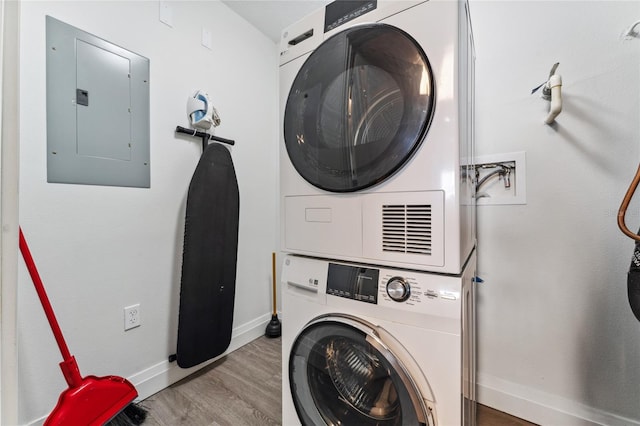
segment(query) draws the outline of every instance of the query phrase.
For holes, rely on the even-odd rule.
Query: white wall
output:
[[[619,425],[640,424],[640,326],[627,305],[626,276],[634,244],[617,230],[616,211],[640,160],[640,39],[621,41],[621,32],[640,17],[640,2],[582,1],[495,2],[471,0],[477,56],[477,155],[526,151],[527,173],[527,205],[518,206],[484,206],[478,208],[479,274],[486,282],[479,287],[479,401],[546,425],[600,424]],[[554,62],[560,62],[559,71],[563,78],[564,108],[554,128],[542,124],[549,106],[538,94],[530,95],[531,89],[544,82]],[[630,229],[639,228],[637,196],[628,219]]]
[[[276,52],[273,43],[218,2],[173,2],[174,28],[158,23],[158,2],[23,2],[21,24],[21,155],[20,218],[70,346],[84,374],[116,374],[132,378],[143,394],[157,390],[185,373],[165,361],[175,349],[184,206],[188,183],[199,155],[199,144],[173,135],[175,124],[186,125],[185,97],[197,87],[210,91],[224,121],[216,134],[238,140],[233,152],[241,193],[241,218],[234,344],[240,344],[242,331],[262,331],[269,312],[270,256],[276,242],[277,80]],[[527,151],[527,205],[479,207],[479,273],[486,281],[479,290],[479,385],[480,401],[543,424],[640,424],[640,328],[626,302],[626,274],[633,245],[616,228],[616,210],[640,158],[640,40],[622,42],[619,33],[640,17],[639,2],[495,2],[471,0],[477,56],[477,154]],[[45,92],[45,13],[151,58],[151,190],[46,183],[46,136],[44,103],[38,101]],[[65,385],[57,365],[60,358],[24,267],[20,264],[19,291],[20,423],[28,423],[47,414]],[[566,105],[555,128],[542,124],[547,104],[529,90],[544,80],[552,63],[559,61]],[[122,331],[122,306],[141,302],[143,326],[126,333]],[[215,45],[212,52],[199,45],[202,24],[212,29]],[[640,224],[637,199],[628,217],[632,230]]]
[[[220,2],[172,2],[173,28],[158,21],[158,1],[94,2],[31,1],[22,3],[21,30],[21,101],[20,220],[71,350],[84,375],[118,375],[131,378],[143,398],[182,377],[186,372],[167,362],[167,355],[175,353],[184,213],[188,185],[201,151],[200,140],[174,136],[175,125],[188,125],[185,109],[186,98],[197,88],[208,90],[223,120],[216,132],[219,136],[237,140],[232,152],[240,189],[240,230],[233,347],[261,334],[270,316],[271,252],[276,248],[277,86],[277,54],[273,43]],[[151,106],[151,189],[142,189],[46,183],[45,22],[46,14],[150,58]],[[19,263],[18,323],[19,353],[19,423],[29,423],[47,414],[66,385],[58,368],[59,354],[23,264]],[[142,327],[123,332],[123,307],[140,302]],[[215,44],[211,51],[200,45],[202,25],[211,30]]]

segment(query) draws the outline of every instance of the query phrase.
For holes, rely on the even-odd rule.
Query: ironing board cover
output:
[[[228,149],[216,142],[207,146],[200,159],[190,183],[187,198],[181,284],[176,361],[181,368],[191,367],[224,353],[231,341],[235,288],[238,238],[239,206],[239,192],[233,163]]]

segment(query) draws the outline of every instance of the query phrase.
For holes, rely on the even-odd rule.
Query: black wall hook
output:
[[[231,145],[235,145],[235,141],[233,140],[218,137],[207,133],[185,128],[181,126],[177,126],[175,132],[189,135],[194,137],[198,137],[202,138],[202,147],[204,151],[208,144],[209,140],[213,140],[219,142]]]

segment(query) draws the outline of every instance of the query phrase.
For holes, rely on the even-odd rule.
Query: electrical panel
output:
[[[47,182],[149,188],[150,184],[149,60],[144,57],[48,16],[46,16],[47,57]]]

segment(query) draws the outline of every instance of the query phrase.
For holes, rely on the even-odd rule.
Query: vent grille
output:
[[[432,245],[432,205],[383,205],[383,229],[382,248],[384,252],[393,252],[428,255],[431,255]]]

